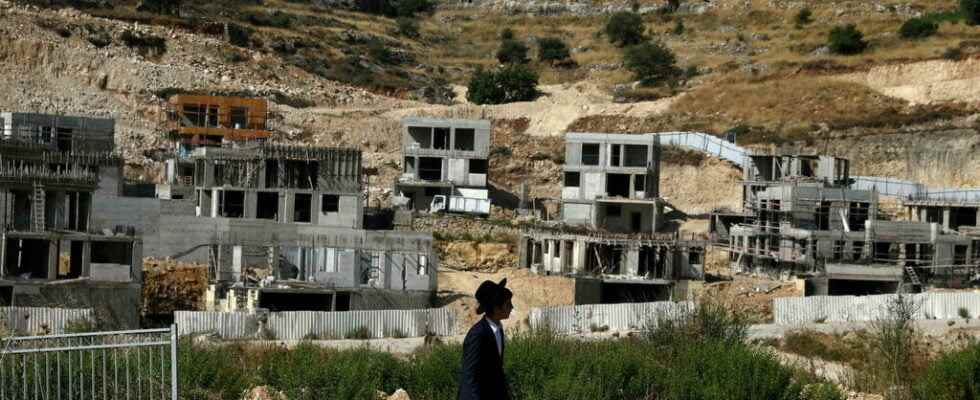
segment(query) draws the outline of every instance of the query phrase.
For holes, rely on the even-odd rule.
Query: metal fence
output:
[[[564,334],[585,333],[603,331],[634,331],[642,329],[649,323],[655,323],[658,318],[669,317],[691,310],[694,306],[694,302],[672,302],[667,301],[661,302],[562,306],[532,309],[529,316],[531,329],[549,329],[557,333]]]
[[[177,342],[176,327],[166,329],[140,330],[19,337],[0,339],[0,399],[177,399]]]
[[[0,327],[10,332],[21,335],[60,334],[65,333],[65,328],[74,323],[82,323],[94,320],[93,309],[48,308],[44,307],[0,307]]]
[[[660,137],[660,145],[672,145],[702,152],[731,162],[744,168],[748,162],[746,157],[751,152],[726,140],[708,134],[696,132],[665,132],[656,134]]]
[[[447,308],[438,309],[322,312],[277,312],[273,313],[217,312],[201,312],[181,311],[175,312],[175,321],[181,328],[181,334],[213,333],[225,339],[265,339],[288,340],[322,339],[406,337],[419,337],[428,335],[447,336],[456,334],[456,325],[455,314]]]
[[[875,295],[873,296],[822,296],[787,298],[778,298],[773,300],[774,323],[783,325],[802,324],[818,322],[845,322],[872,321],[885,315],[889,302],[893,301],[897,295]],[[972,318],[980,317],[980,293],[922,293],[907,295],[915,304],[917,308],[916,319],[950,319],[961,318],[961,312],[965,312]]]

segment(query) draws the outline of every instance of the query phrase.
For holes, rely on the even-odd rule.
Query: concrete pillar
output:
[[[630,276],[638,276],[639,254],[639,248],[629,248],[626,252],[624,261],[625,265],[623,266],[622,271],[625,275]]]
[[[951,218],[951,209],[948,207],[943,207],[942,210],[942,225],[945,229],[949,229],[950,228]]]
[[[132,261],[131,276],[132,282],[137,283],[141,283],[142,281],[143,257],[142,252],[142,241],[137,240],[132,243]]]
[[[57,278],[58,267],[60,254],[59,253],[59,246],[60,242],[56,239],[50,239],[49,242],[48,260],[47,277],[48,280],[53,280]]]
[[[84,241],[82,246],[81,263],[81,277],[89,277],[91,272],[91,241]],[[140,262],[140,268],[142,268],[142,264]],[[142,262],[142,260],[139,261]]]
[[[637,198],[637,197],[634,190],[635,188],[635,182],[636,176],[630,173],[629,178],[629,186],[628,188],[629,198]]]
[[[911,207],[908,207],[909,217],[910,221],[919,221],[919,212],[918,207],[913,206],[909,206]]]
[[[577,240],[574,245],[575,261],[572,272],[575,273],[581,273],[585,272],[586,260],[588,256],[587,251],[587,243],[582,240]]]
[[[245,190],[244,193],[244,218],[252,219],[256,218],[257,214],[257,192],[249,190]]]

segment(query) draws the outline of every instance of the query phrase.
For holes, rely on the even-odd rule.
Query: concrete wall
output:
[[[2,132],[3,136],[18,135],[28,135],[42,127],[72,129],[72,151],[82,150],[87,151],[111,151],[115,148],[114,139],[114,129],[115,123],[114,119],[56,115],[48,114],[24,113],[0,113],[5,125]],[[50,147],[53,151],[57,149],[57,139],[53,132]]]
[[[0,286],[13,286],[14,305],[20,307],[92,308],[95,312],[96,321],[100,328],[109,329],[135,329],[139,327],[142,296],[140,284],[128,283],[63,282],[56,285],[15,282],[0,282]]]
[[[460,158],[488,158],[490,143],[491,125],[489,120],[469,120],[408,117],[402,119],[403,145],[403,154],[408,155],[413,154],[418,155],[451,157],[456,155]],[[409,131],[411,127],[450,128],[450,141],[447,150],[424,149],[419,147],[419,142],[410,135]],[[474,129],[474,151],[467,151],[455,150],[456,129]]]

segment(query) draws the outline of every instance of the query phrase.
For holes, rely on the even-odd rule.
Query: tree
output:
[[[980,24],[980,0],[960,0],[960,10],[966,20],[967,23],[971,25],[976,25]]]
[[[611,43],[616,45],[622,47],[638,44],[645,40],[645,30],[642,17],[636,13],[623,11],[613,14],[607,22],[604,30]]]
[[[834,53],[847,55],[854,54],[858,54],[862,52],[867,48],[868,44],[863,38],[863,34],[856,28],[854,24],[849,24],[842,26],[837,26],[832,29],[829,34],[829,48]]]
[[[539,46],[538,59],[542,62],[560,62],[566,60],[570,57],[570,53],[568,47],[560,38],[554,37],[544,37],[539,40]]]
[[[519,64],[513,64],[501,68],[495,71],[491,70],[477,69],[471,79],[468,86],[467,99],[476,104],[500,104],[512,102],[533,100],[538,94],[537,88],[538,76],[526,66]]]
[[[935,22],[922,18],[911,18],[902,25],[899,31],[901,37],[907,39],[915,39],[928,37],[936,33],[938,26]]]
[[[636,79],[640,80],[643,85],[653,85],[661,83],[678,76],[681,71],[676,65],[676,58],[669,48],[658,42],[647,42],[639,45],[632,46],[626,49],[624,53],[624,63],[625,67],[633,72]]]
[[[529,60],[527,55],[528,51],[527,45],[520,41],[511,39],[509,40],[504,40],[501,45],[496,54],[496,57],[501,64],[526,64]]]
[[[807,7],[803,7],[795,14],[794,19],[795,27],[799,28],[812,22],[812,11]]]

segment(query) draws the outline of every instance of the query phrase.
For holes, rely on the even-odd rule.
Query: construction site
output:
[[[720,254],[728,260],[726,276],[746,276],[793,283],[803,296],[909,293],[941,288],[970,288],[980,283],[980,199],[956,197],[970,191],[893,196],[894,190],[868,177],[851,177],[848,159],[824,155],[760,154],[700,133],[566,133],[557,198],[495,198],[488,167],[493,133],[490,121],[409,117],[401,119],[401,173],[392,183],[388,208],[369,207],[362,150],[356,148],[277,144],[269,141],[272,129],[265,99],[175,94],[167,104],[162,133],[174,143],[168,155],[155,154],[164,172],[156,183],[127,179],[122,160],[112,142],[114,123],[111,119],[3,113],[3,239],[1,300],[15,306],[94,308],[99,319],[127,329],[141,326],[141,318],[169,320],[176,308],[140,316],[153,305],[141,305],[143,264],[162,260],[200,266],[205,282],[193,282],[190,300],[172,302],[155,296],[154,302],[181,304],[189,311],[254,314],[259,313],[449,308],[464,312],[468,306],[439,293],[440,254],[448,238],[422,226],[438,226],[438,221],[469,221],[474,230],[492,227],[498,213],[517,216],[511,245],[516,268],[568,282],[564,303],[574,305],[683,301],[699,298],[720,275],[706,266]],[[683,228],[691,217],[660,194],[664,148],[700,152],[742,169],[740,209],[720,208],[706,216],[706,230]],[[883,195],[895,197],[902,215],[889,215],[880,208]],[[537,208],[546,203],[557,204],[553,212]],[[167,274],[149,270],[156,282]],[[162,289],[169,285],[147,289],[159,297]]]

